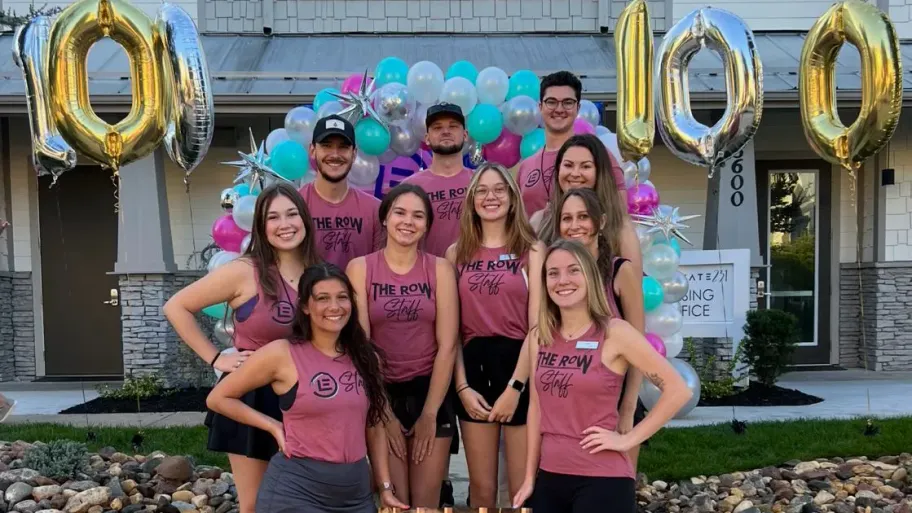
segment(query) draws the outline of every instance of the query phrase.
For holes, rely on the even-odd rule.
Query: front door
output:
[[[49,178],[39,178],[39,211],[46,375],[50,377],[118,377],[123,375],[120,306],[111,302],[111,291],[118,288],[118,277],[107,274],[113,271],[117,253],[118,224],[115,209],[115,189],[110,171],[97,166],[79,166],[62,175],[55,186],[51,187]]]
[[[778,309],[794,314],[798,318],[800,343],[792,362],[797,365],[830,365],[830,280],[831,264],[830,237],[831,175],[830,166],[822,160],[798,160],[794,161],[758,161],[758,194],[761,204],[761,251],[767,266],[760,279],[766,282],[766,296],[759,301],[761,307]]]

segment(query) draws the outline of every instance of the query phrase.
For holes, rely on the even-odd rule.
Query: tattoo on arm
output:
[[[659,390],[664,391],[664,382],[660,376],[656,373],[645,374],[646,376]]]

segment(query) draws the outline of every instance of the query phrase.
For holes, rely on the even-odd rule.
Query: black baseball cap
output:
[[[436,120],[440,118],[447,117],[455,119],[465,126],[465,118],[461,108],[457,105],[449,103],[443,103],[430,106],[427,111],[426,120],[426,127],[428,127]]]
[[[316,123],[313,133],[313,140],[314,144],[322,142],[328,137],[334,135],[338,135],[344,138],[354,146],[355,144],[355,131],[353,125],[346,119],[338,115],[333,114],[320,119]]]

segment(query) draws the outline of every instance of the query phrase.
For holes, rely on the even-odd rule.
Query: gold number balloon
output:
[[[856,0],[848,0],[833,5],[814,25],[808,34],[801,53],[799,84],[801,116],[805,134],[811,147],[825,160],[855,171],[864,160],[876,154],[891,138],[898,123],[902,102],[902,67],[898,38],[888,16],[873,5]],[[858,49],[861,62],[861,106],[859,115],[851,126],[845,127],[838,117],[834,71],[838,52],[846,40]]]
[[[171,111],[171,76],[168,61],[159,53],[163,47],[152,20],[142,11],[124,0],[79,0],[60,13],[51,30],[49,42],[49,89],[57,126],[64,138],[81,154],[117,171],[120,167],[148,155],[161,143]],[[90,47],[104,37],[110,37],[125,49],[130,61],[132,90],[132,107],[126,118],[113,125],[106,123],[95,114],[90,104],[86,61]]]
[[[655,130],[655,119],[653,97],[653,55],[654,45],[647,0],[634,0],[621,12],[615,32],[615,38],[617,53],[617,77],[618,91],[617,114],[617,137],[619,150],[624,159],[635,163],[648,154],[653,145]]]

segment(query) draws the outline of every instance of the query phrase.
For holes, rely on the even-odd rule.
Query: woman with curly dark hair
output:
[[[207,404],[213,411],[271,433],[281,450],[271,460],[259,489],[255,510],[268,513],[317,512],[375,513],[376,509],[371,492],[371,466],[382,491],[380,500],[385,507],[408,508],[392,494],[384,420],[387,404],[379,356],[360,325],[351,282],[339,268],[331,264],[320,264],[306,268],[300,283],[293,337],[276,340],[255,352],[244,365],[221,381],[208,396]],[[281,422],[250,407],[240,400],[248,391],[270,385],[278,396],[283,413]],[[369,449],[372,465],[368,464]]]

